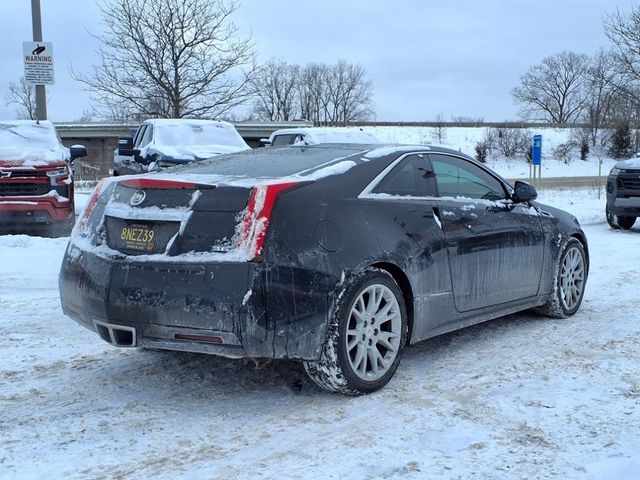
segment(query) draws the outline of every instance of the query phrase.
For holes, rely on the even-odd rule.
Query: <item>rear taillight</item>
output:
[[[100,180],[94,189],[92,194],[81,216],[74,227],[72,235],[85,233],[87,224],[106,183],[109,182],[105,179],[102,180]]]
[[[240,233],[237,239],[236,248],[246,253],[249,260],[258,260],[262,253],[269,224],[275,203],[279,194],[286,190],[299,186],[303,182],[289,182],[285,183],[266,185],[260,185],[253,188],[240,226]]]

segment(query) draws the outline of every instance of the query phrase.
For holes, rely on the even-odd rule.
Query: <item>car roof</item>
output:
[[[391,156],[396,159],[401,153],[418,152],[428,152],[453,154],[473,160],[469,157],[456,151],[440,147],[434,147],[422,145],[370,145],[348,144],[322,144],[306,146],[287,146],[248,150],[234,153],[221,155],[172,169],[171,173],[182,174],[225,175],[255,177],[284,177],[309,173],[345,161],[350,161],[358,164],[380,158]]]

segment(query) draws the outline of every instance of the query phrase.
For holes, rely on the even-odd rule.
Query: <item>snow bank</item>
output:
[[[329,143],[343,144],[347,143],[358,144],[378,144],[383,143],[377,136],[359,127],[312,127],[308,128],[303,128],[281,129],[272,133],[270,137],[271,143],[276,135],[304,135],[304,140],[299,144],[307,145]]]

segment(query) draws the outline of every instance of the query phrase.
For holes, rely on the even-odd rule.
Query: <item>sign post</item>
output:
[[[23,55],[25,62],[25,82],[35,85],[36,101],[36,118],[39,120],[47,120],[46,95],[45,85],[54,83],[53,78],[53,60],[51,44],[42,42],[42,30],[40,0],[31,0],[33,42],[23,42]],[[43,57],[44,60],[38,60],[38,57]],[[24,44],[32,44],[27,46]]]
[[[541,179],[541,171],[542,149],[542,135],[538,134],[533,136],[532,147],[532,155],[533,177],[535,181],[536,175],[536,168],[538,171],[538,178]]]

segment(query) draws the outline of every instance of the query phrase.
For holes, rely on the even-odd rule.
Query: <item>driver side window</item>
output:
[[[428,154],[435,172],[439,197],[462,197],[475,199],[498,200],[508,198],[500,181],[479,167],[461,158],[448,155]]]

